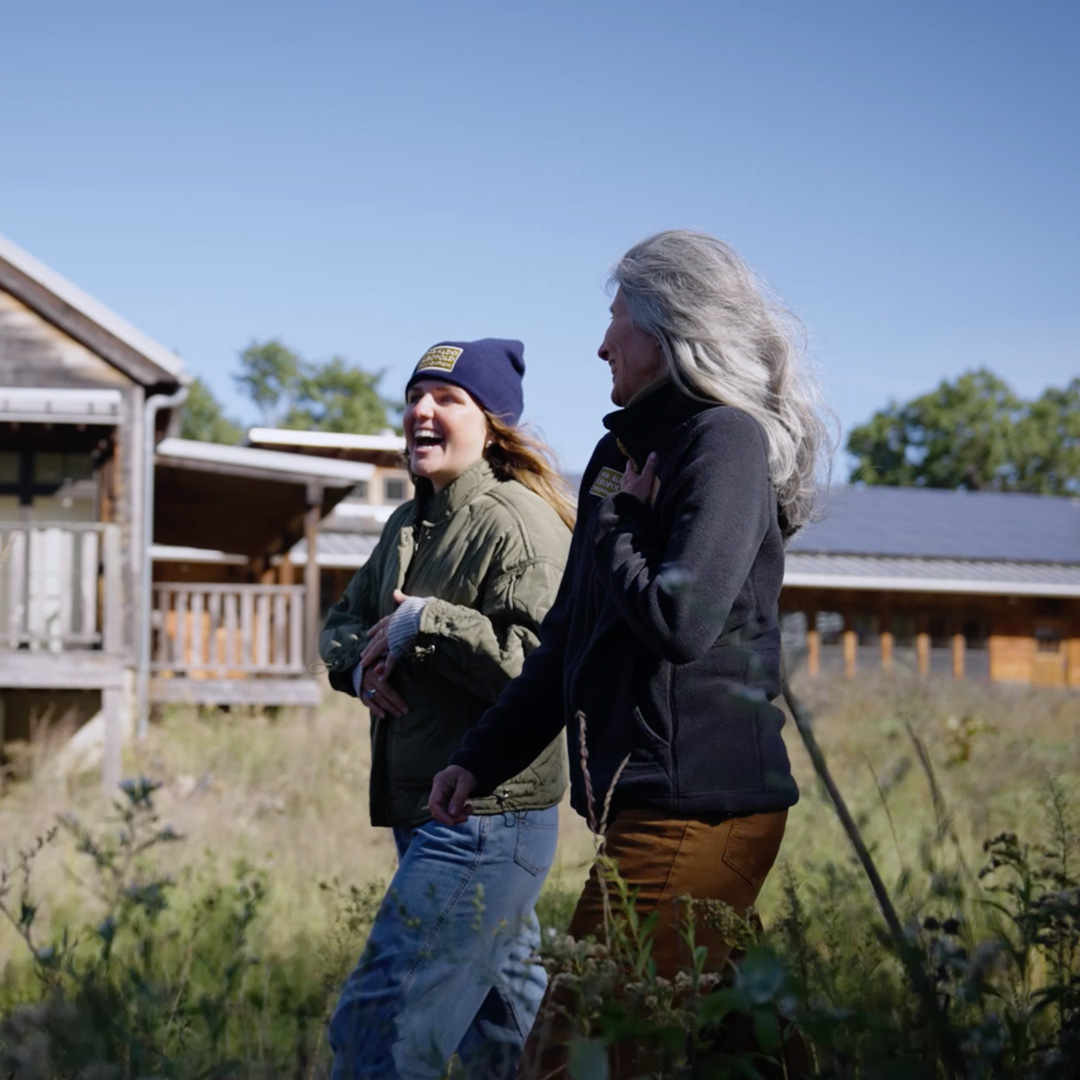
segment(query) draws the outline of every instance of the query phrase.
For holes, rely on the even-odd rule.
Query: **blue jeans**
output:
[[[430,822],[409,830],[394,829],[400,864],[379,910],[359,964],[347,980],[330,1024],[330,1042],[334,1052],[333,1080],[383,1080],[436,1080],[456,1050],[470,1079],[503,1080],[513,1074],[546,987],[546,974],[532,959],[539,945],[539,926],[533,909],[556,849],[557,807],[542,810],[473,816],[461,826],[449,827]]]

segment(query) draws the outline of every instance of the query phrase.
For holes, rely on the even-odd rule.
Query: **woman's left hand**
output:
[[[385,662],[382,674],[384,680],[388,678],[396,663],[396,657],[389,652],[389,640],[388,635],[390,622],[393,616],[389,615],[381,619],[367,631],[368,642],[363,651],[360,658],[360,664],[366,669],[381,660]],[[399,590],[394,590],[393,598],[395,603],[400,605],[408,596]]]
[[[640,473],[636,472],[632,463],[628,460],[620,485],[620,491],[629,494],[647,505],[652,502],[654,485],[656,478],[657,454],[651,451]]]

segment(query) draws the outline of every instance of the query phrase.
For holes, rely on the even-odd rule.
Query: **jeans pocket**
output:
[[[514,858],[515,863],[534,876],[547,873],[554,859],[558,833],[557,822],[557,808],[553,807],[539,811],[527,811],[518,815],[515,827],[517,831]]]

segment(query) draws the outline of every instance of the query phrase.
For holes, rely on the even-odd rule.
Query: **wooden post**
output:
[[[930,634],[924,630],[920,630],[916,635],[916,644],[917,670],[920,675],[928,675],[930,670]]]
[[[304,662],[309,671],[318,660],[318,640],[320,608],[320,578],[317,555],[319,526],[323,493],[321,483],[308,483],[307,496],[307,510],[305,516],[305,537],[307,552],[307,562],[305,568],[305,584],[306,592],[304,640]]]
[[[888,672],[892,670],[893,662],[894,640],[894,634],[887,629],[882,631],[880,639],[881,661],[881,667],[883,671]]]
[[[807,614],[807,629],[806,633],[807,643],[807,674],[812,677],[820,675],[820,634],[816,626],[817,610],[809,610]]]
[[[103,544],[103,624],[103,651],[116,656],[124,651],[124,610],[121,604],[123,577],[120,525],[112,524],[104,527]]]
[[[122,759],[124,692],[121,686],[109,686],[102,689],[102,709],[105,727],[102,768],[102,780],[103,792],[107,798],[115,795],[121,779]]]
[[[278,566],[278,578],[277,583],[281,585],[291,585],[295,584],[295,568],[289,557],[287,552],[281,556],[281,560]]]
[[[958,680],[963,680],[965,673],[965,662],[966,640],[963,633],[955,633],[952,638],[952,665],[954,678]]]
[[[845,674],[846,678],[851,679],[855,677],[857,665],[857,633],[853,630],[847,628],[843,631],[842,642]]]

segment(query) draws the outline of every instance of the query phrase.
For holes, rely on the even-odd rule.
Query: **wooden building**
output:
[[[151,641],[149,663],[151,702],[217,705],[316,705],[322,699],[316,637],[323,618],[318,563],[298,574],[287,553],[299,543],[318,552],[322,520],[347,496],[370,479],[373,467],[348,461],[304,458],[276,451],[167,438],[156,447]]]
[[[302,462],[293,454],[188,442],[166,437],[176,427],[189,378],[180,359],[9,241],[0,236],[0,752],[6,739],[25,737],[35,717],[95,721],[104,729],[106,786],[119,779],[121,739],[153,701],[312,703],[320,696],[314,668],[319,576],[296,581],[283,555],[303,537],[316,550],[319,520],[371,474],[371,468],[346,461]],[[199,560],[207,548],[224,555],[228,573],[212,558]],[[183,557],[150,562],[153,547]]]
[[[413,497],[413,485],[405,463],[405,438],[390,431],[372,435],[252,428],[247,438],[254,447],[271,448],[315,458],[328,458],[360,464],[370,469],[367,479],[353,490],[324,521],[320,532],[316,563],[318,567],[323,611],[337,602],[355,571],[367,561],[387,520],[401,503]],[[308,567],[306,540],[301,540],[287,555],[295,567]]]
[[[853,676],[862,671],[899,669],[1003,682],[1080,687],[1080,500],[1032,495],[876,487],[835,489],[828,494],[822,519],[796,536],[789,547],[781,607],[786,649],[813,674],[831,670]]]
[[[110,779],[116,779],[120,738],[134,708],[142,616],[139,582],[146,555],[144,517],[149,445],[167,429],[188,378],[178,358],[7,240],[0,239],[0,728],[19,735],[32,715],[49,709],[84,718],[99,711],[105,722]]]

